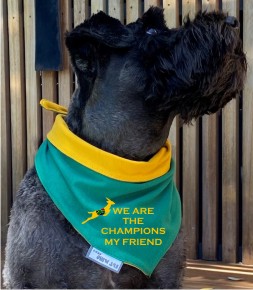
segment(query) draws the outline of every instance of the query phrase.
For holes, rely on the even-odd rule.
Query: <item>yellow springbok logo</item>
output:
[[[107,216],[109,214],[111,210],[110,211],[111,206],[115,204],[115,202],[114,202],[108,198],[106,198],[107,204],[105,207],[99,210],[91,211],[93,212],[89,212],[87,213],[92,215],[81,223],[84,224],[90,220],[94,219],[100,216]]]

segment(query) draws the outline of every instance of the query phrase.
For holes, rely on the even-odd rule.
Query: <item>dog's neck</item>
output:
[[[153,116],[149,116],[144,110],[140,111],[136,109],[141,107],[140,105],[136,106],[135,102],[130,101],[124,105],[123,100],[108,96],[104,98],[99,97],[99,101],[96,101],[96,95],[88,99],[83,109],[80,109],[80,105],[78,100],[83,99],[82,91],[78,89],[74,94],[69,110],[69,113],[66,119],[68,125],[71,131],[86,141],[101,149],[119,156],[125,158],[138,161],[147,160],[155,154],[165,144],[174,116],[169,117],[167,120],[162,120]]]

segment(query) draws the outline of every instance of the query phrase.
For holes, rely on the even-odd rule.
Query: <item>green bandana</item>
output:
[[[52,130],[48,133],[48,138],[40,147],[35,160],[35,164],[38,175],[43,185],[55,204],[66,218],[89,244],[106,254],[123,262],[139,269],[146,275],[151,275],[156,266],[170,247],[177,236],[181,223],[181,209],[180,198],[173,180],[175,168],[172,158],[169,141],[150,161],[140,162],[128,160],[109,153],[92,146],[75,135],[69,130],[62,115],[58,115]]]

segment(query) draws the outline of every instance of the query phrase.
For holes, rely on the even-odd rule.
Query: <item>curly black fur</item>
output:
[[[126,158],[137,160],[147,160],[161,148],[166,141],[173,118],[178,114],[186,122],[203,115],[216,112],[239,93],[243,86],[246,70],[246,60],[242,48],[237,22],[222,13],[198,13],[194,20],[186,19],[183,26],[177,29],[169,29],[165,23],[162,10],[158,8],[151,8],[137,21],[126,26],[101,12],[93,16],[66,35],[66,42],[74,69],[78,79],[78,88],[73,95],[66,120],[71,130],[80,137],[100,148]],[[92,262],[84,257],[89,245],[74,229],[54,205],[39,180],[34,167],[27,174],[22,182],[12,209],[7,241],[4,280],[6,287],[13,288],[177,288],[181,285],[185,258],[183,233],[181,231],[173,245],[160,262],[150,278],[131,266],[124,265],[119,275],[113,273]]]
[[[239,29],[233,29],[225,23],[226,16],[220,12],[208,13],[203,13],[199,12],[192,23],[187,17],[183,27],[174,32],[166,31],[161,32],[158,36],[144,39],[140,46],[143,52],[143,60],[148,59],[148,66],[150,70],[150,94],[145,99],[162,112],[168,113],[175,111],[186,122],[203,115],[213,113],[222,108],[233,98],[237,96],[242,89],[246,70],[246,63],[245,56],[242,50],[242,44],[239,38]],[[150,62],[150,51],[152,51],[151,55],[157,55]]]

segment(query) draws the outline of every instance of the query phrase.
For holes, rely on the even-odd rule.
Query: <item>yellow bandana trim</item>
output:
[[[170,168],[171,156],[171,144],[167,141],[164,147],[161,148],[157,154],[148,161],[134,161],[126,159],[102,150],[86,142],[70,131],[64,120],[62,115],[57,115],[55,122],[51,130],[47,136],[48,140],[59,150],[66,155],[81,164],[97,172],[114,179],[130,182],[143,182],[152,180],[161,176],[168,172]]]
[[[62,114],[66,115],[68,111],[65,107],[57,104],[45,99],[43,99],[40,101],[40,105],[47,110]]]
[[[59,150],[63,153],[77,162],[95,171],[108,177],[122,181],[131,182],[145,182],[160,177],[165,174],[170,170],[171,158],[171,145],[169,141],[148,161],[135,161],[123,158],[100,149],[86,142],[70,131],[62,115],[61,114],[56,116],[55,122],[51,130],[47,136],[48,140]],[[58,112],[64,109],[66,115],[67,110],[63,107],[45,100],[43,104],[41,104],[44,108],[50,107],[49,109]]]

